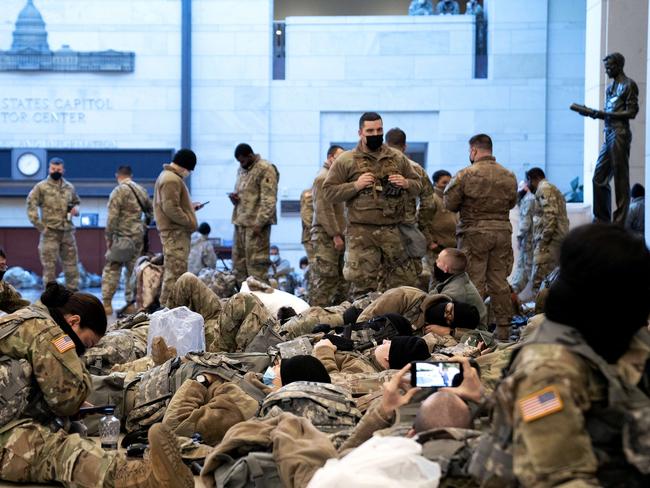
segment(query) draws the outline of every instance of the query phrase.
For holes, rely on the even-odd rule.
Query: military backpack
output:
[[[217,487],[230,488],[282,488],[282,483],[279,475],[278,468],[271,452],[250,452],[245,456],[235,460],[227,454],[220,454],[221,463],[214,473],[214,477]]]

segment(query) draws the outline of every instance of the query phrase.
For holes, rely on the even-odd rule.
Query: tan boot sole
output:
[[[158,488],[194,488],[194,477],[190,470],[183,462],[180,454],[180,450],[175,436],[169,428],[159,423],[151,427],[148,434],[150,455],[154,476],[159,483]]]

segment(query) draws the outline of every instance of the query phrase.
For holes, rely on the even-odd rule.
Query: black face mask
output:
[[[375,151],[379,149],[383,143],[383,135],[374,135],[370,136],[366,136],[366,145],[370,151]]]
[[[433,270],[434,276],[439,283],[446,281],[446,280],[452,276],[453,276],[453,273],[448,273],[439,268],[435,262]]]
[[[62,174],[59,172],[53,172],[55,173],[51,173],[50,176],[53,180],[57,181],[61,179],[62,178]]]

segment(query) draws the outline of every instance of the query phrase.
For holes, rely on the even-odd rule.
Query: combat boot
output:
[[[166,427],[159,423],[150,428],[148,436],[149,442],[148,458],[140,461],[122,461],[117,468],[115,476],[115,488],[194,488],[194,478],[190,470],[183,462],[175,435]]]

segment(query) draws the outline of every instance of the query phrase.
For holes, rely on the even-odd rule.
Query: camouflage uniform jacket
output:
[[[368,349],[362,353],[342,352],[338,352],[330,347],[317,347],[312,354],[321,361],[330,375],[335,375],[338,373],[345,374],[368,373],[374,373],[383,371],[385,369],[375,360],[374,353],[375,348]]]
[[[199,233],[195,233],[192,237],[191,245],[188,260],[188,271],[198,276],[200,271],[205,268],[216,268],[217,257],[212,244],[208,239],[208,237]]]
[[[0,310],[8,314],[12,313],[29,305],[29,301],[23,299],[20,293],[10,284],[4,281],[0,280]]]
[[[412,325],[415,330],[422,328],[425,324],[425,311],[431,306],[441,300],[447,301],[451,299],[444,295],[437,294],[429,295],[425,292],[415,287],[402,286],[396,288],[390,289],[384,293],[363,310],[357,319],[357,323],[367,321],[377,316],[389,313],[395,313],[404,316]]]
[[[343,203],[333,203],[326,199],[323,190],[323,185],[327,177],[329,170],[325,165],[318,174],[313,183],[312,189],[313,207],[314,209],[311,230],[312,234],[324,231],[331,239],[337,235],[343,236],[345,229],[345,220]]]
[[[301,235],[301,243],[304,244],[311,240],[310,232],[314,214],[312,189],[307,189],[302,192],[300,198],[300,211],[302,232]]]
[[[533,223],[534,245],[548,245],[552,242],[558,242],[562,241],[568,232],[569,224],[564,196],[557,188],[546,180],[541,180],[535,193],[535,198],[536,202],[533,217]]]
[[[354,224],[385,225],[394,225],[404,222],[406,199],[418,196],[421,190],[420,180],[407,158],[400,152],[383,145],[378,151],[371,153],[363,152],[359,145],[353,150],[345,152],[338,157],[330,169],[323,185],[324,197],[331,202],[336,203],[345,202],[348,222]],[[395,174],[400,174],[408,180],[408,188],[398,196],[392,197],[387,197],[383,195],[384,189],[381,180]],[[361,175],[368,172],[374,175],[375,181],[374,187],[364,189],[358,192],[353,185]]]
[[[433,234],[432,223],[433,225],[433,217],[435,213],[434,188],[425,170],[418,163],[408,160],[412,168],[418,176],[422,187],[420,192],[416,197],[407,199],[404,222],[410,224],[418,224],[419,229],[424,233],[427,238],[427,242],[432,242]]]
[[[156,181],[154,191],[154,213],[157,227],[159,231],[183,230],[188,232],[193,232],[198,226],[195,212],[190,198],[189,191],[182,178],[174,169],[170,164],[165,164],[162,171]]]
[[[76,413],[91,391],[92,387],[91,378],[76,352],[74,344],[67,334],[62,330],[50,316],[48,310],[39,301],[35,304],[0,319],[0,326],[12,320],[25,320],[12,334],[0,341],[0,353],[14,359],[26,359],[31,364],[35,382],[42,395],[42,404],[31,407],[41,412],[51,412],[54,416],[67,417]],[[38,315],[38,317],[22,318],[27,315]]]
[[[433,292],[439,294],[443,293],[455,301],[466,303],[477,308],[480,316],[480,325],[487,326],[487,309],[478,291],[466,272],[462,272],[454,275],[443,282],[437,284],[434,288]]]
[[[447,210],[444,205],[443,198],[443,191],[434,187],[434,213],[431,219],[431,240],[441,246],[435,250],[438,252],[445,248],[452,248],[456,247],[456,229],[459,219],[457,213]]]
[[[276,211],[277,195],[277,189],[279,177],[279,173],[274,165],[256,155],[256,160],[249,169],[238,168],[235,190],[239,197],[239,202],[234,206],[232,216],[232,223],[239,226],[247,227],[272,225],[277,223]]]
[[[459,211],[460,217],[457,235],[472,230],[511,230],[509,211],[515,206],[517,197],[517,182],[514,174],[497,163],[494,157],[488,156],[475,161],[472,165],[458,172],[452,179],[444,192],[444,203],[446,208],[451,211]]]
[[[138,238],[142,238],[144,231],[142,215],[142,208],[134,194],[134,190],[145,211],[145,217],[152,218],[153,214],[153,208],[149,197],[145,188],[137,184],[130,179],[126,179],[119,184],[111,192],[108,203],[108,214],[106,228],[106,235],[107,239],[111,240],[116,236]]]
[[[525,196],[519,201],[519,220],[517,238],[523,249],[527,249],[532,246],[533,230],[533,216],[535,212],[536,201],[535,196],[531,192],[527,192]]]
[[[44,180],[36,184],[27,197],[27,212],[29,220],[40,233],[44,228],[56,230],[72,230],[74,227],[72,221],[67,220],[67,215],[69,206],[79,206],[80,200],[73,185],[63,178],[58,183],[49,177]],[[39,208],[41,209],[39,218]]]

